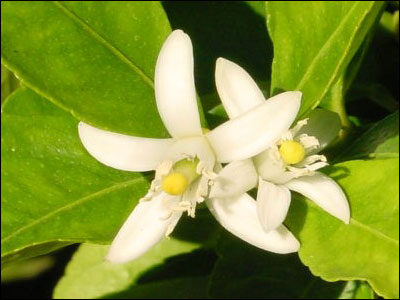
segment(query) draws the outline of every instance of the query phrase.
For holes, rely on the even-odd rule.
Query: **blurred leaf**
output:
[[[331,87],[324,97],[320,104],[321,107],[335,112],[340,116],[342,125],[342,130],[339,135],[339,140],[341,141],[348,137],[347,134],[351,127],[351,123],[347,114],[345,106],[345,100],[348,100],[347,93],[356,77],[364,59],[368,52],[371,42],[372,42],[374,30],[372,30],[366,37],[358,50],[354,56],[351,60],[348,66],[337,79],[335,83]],[[377,23],[377,20],[374,22]]]
[[[292,1],[267,1],[266,9],[267,15],[267,26],[274,45],[274,58],[272,67],[271,94],[276,94],[282,91],[293,90],[299,90],[303,92],[302,105],[300,110],[299,117],[303,116],[311,109],[317,106],[329,90],[332,85],[343,72],[356,52],[380,13],[384,3],[380,1],[332,1],[328,2]]]
[[[162,44],[171,30],[164,11],[158,2],[88,1],[39,1],[31,2],[15,1],[1,2],[1,46],[2,62],[20,78],[24,84],[71,113],[79,119],[101,128],[133,135],[163,137],[167,134],[156,109],[153,86],[153,74],[157,56]]]
[[[399,112],[397,111],[371,126],[370,128],[348,145],[338,157],[336,157],[336,160],[345,160],[370,157],[399,157]]]
[[[353,87],[352,96],[351,94],[352,99],[349,99],[354,101],[354,99],[361,100],[360,98],[364,99],[368,99],[372,101],[376,104],[390,112],[393,112],[399,109],[399,104],[394,97],[385,86],[379,83],[372,83],[368,85],[357,85]]]
[[[337,298],[341,294],[345,284],[344,282],[332,283],[325,282],[319,278],[313,276],[309,270],[301,263],[296,254],[282,255],[272,253],[255,248],[228,234],[222,236],[218,248],[220,259],[218,260],[211,277],[210,292],[210,297],[218,299],[333,299]]]
[[[373,291],[368,284],[368,283],[361,281],[351,281],[347,282],[345,287],[342,293],[339,298],[340,299],[375,299],[375,296]]]
[[[393,14],[389,12],[384,12],[380,21],[380,23],[383,29],[394,36],[397,40],[398,43],[399,39],[399,12],[398,10],[393,13]]]
[[[82,298],[86,299],[101,298],[111,294],[122,292],[129,290],[134,293],[137,287],[142,290],[147,289],[137,286],[137,281],[145,272],[154,267],[163,263],[168,257],[189,252],[199,247],[198,243],[180,241],[172,238],[166,239],[141,257],[127,264],[112,264],[104,260],[109,246],[84,244],[77,251],[68,265],[64,276],[57,285],[54,292],[54,298],[61,299],[77,299]]]
[[[264,1],[165,1],[163,4],[172,27],[182,29],[188,33],[193,40],[195,57],[195,64],[196,86],[200,96],[215,92],[214,76],[216,58],[221,57],[231,60],[245,68],[255,79],[265,81],[270,77],[270,66],[272,58],[272,46],[268,36],[264,14]],[[205,112],[221,102],[217,98],[212,98],[202,99]]]
[[[19,87],[19,83],[15,76],[8,70],[2,65],[1,66],[1,104],[15,89]]]
[[[350,114],[354,115],[364,120],[364,123],[374,122],[382,118],[386,115],[388,110],[393,111],[398,109],[399,90],[398,86],[399,78],[399,44],[382,27],[379,23],[368,51],[352,86],[349,90],[348,96],[346,98],[347,102],[347,108]]]
[[[84,149],[78,136],[77,126],[78,121],[29,89],[21,89],[8,98],[3,108],[1,122],[1,133],[2,137],[1,154],[1,247],[2,263],[13,260],[20,260],[45,253],[74,242],[86,242],[109,243],[138,200],[147,190],[149,184],[143,176],[137,173],[119,171],[105,166],[93,159]]]
[[[10,282],[18,280],[26,280],[34,278],[40,274],[50,269],[54,264],[54,258],[50,256],[44,256],[35,258],[21,262],[17,262],[12,264],[1,270],[1,282],[4,283]]]
[[[379,295],[389,298],[398,298],[399,293],[399,163],[398,159],[389,159],[358,160],[341,163],[329,168],[330,174],[342,187],[347,195],[351,208],[351,223],[347,225],[323,211],[310,201],[305,201],[299,197],[293,200],[287,220],[287,224],[300,240],[301,246],[299,253],[302,262],[310,268],[313,274],[329,281],[356,279],[367,280]]]

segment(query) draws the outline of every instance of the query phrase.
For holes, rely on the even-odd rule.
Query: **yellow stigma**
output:
[[[189,184],[189,182],[185,175],[181,173],[173,172],[168,175],[162,180],[162,189],[167,193],[171,195],[182,195],[185,191],[187,187]]]
[[[281,145],[279,149],[279,152],[283,161],[288,164],[296,164],[300,162],[304,159],[305,155],[305,150],[303,146],[298,142],[292,141],[286,141],[281,144]]]
[[[202,133],[205,134],[209,133],[210,131],[210,129],[206,128],[202,128]]]

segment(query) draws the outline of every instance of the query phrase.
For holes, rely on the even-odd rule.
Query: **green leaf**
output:
[[[170,31],[168,20],[159,2],[85,1],[45,1],[27,2],[21,1],[13,2],[1,2],[1,46],[2,62],[19,77],[23,83],[35,91],[71,113],[79,119],[98,127],[122,133],[151,137],[163,137],[167,135],[156,108],[153,86],[153,75],[157,56],[162,44]]]
[[[330,299],[335,299],[342,293],[345,283],[343,282],[333,283],[325,282],[319,278],[313,276],[306,266],[302,265],[296,254],[282,255],[272,253],[258,249],[247,244],[233,236],[227,234],[222,236],[217,248],[220,256],[213,273],[211,277],[210,292],[210,297],[218,299]]]
[[[48,256],[43,256],[27,260],[28,261],[18,262],[12,264],[5,268],[1,270],[1,284],[5,283],[22,280],[27,280],[32,279],[36,277],[44,272],[48,271],[52,267],[53,267],[55,262],[54,257]]]
[[[399,159],[376,159],[372,160],[358,160],[341,163],[329,168],[330,174],[342,187],[347,195],[351,209],[351,220],[349,226],[323,211],[310,201],[305,201],[299,197],[293,200],[287,221],[289,228],[294,232],[301,242],[301,247],[299,253],[302,262],[310,268],[313,274],[329,281],[358,279],[367,280],[379,295],[389,298],[399,298],[399,163]]]
[[[1,66],[1,103],[16,89],[18,88],[19,84],[18,80],[17,80],[13,74],[2,65]]]
[[[267,15],[267,26],[274,45],[274,58],[272,66],[271,94],[289,90],[299,90],[303,92],[302,105],[299,113],[299,117],[304,115],[321,101],[332,85],[343,72],[359,47],[380,13],[384,3],[380,1],[332,1],[328,2],[292,1],[267,1],[266,9]]]
[[[127,264],[113,264],[103,261],[109,246],[83,244],[78,250],[73,257],[66,269],[66,273],[56,286],[53,297],[59,299],[74,299],[83,298],[88,299],[99,298],[123,292],[127,293],[128,290],[132,293],[147,289],[138,284],[138,280],[150,269],[162,264],[168,257],[189,252],[199,247],[198,243],[180,241],[176,239],[166,239],[143,256]]]
[[[215,260],[215,254],[205,250],[190,252],[203,246],[212,247],[216,240],[219,226],[208,211],[200,208],[196,213],[196,219],[184,217],[180,220],[171,237],[161,242],[143,256],[127,264],[111,264],[104,261],[105,256],[108,246],[86,244],[81,246],[67,267],[66,274],[57,285],[54,296],[58,298],[97,298],[101,297],[110,298],[112,294],[117,298],[123,295],[130,295],[134,297],[149,290],[153,283],[154,282],[186,277],[195,278],[208,276]],[[175,293],[173,298],[181,295],[179,291],[165,291],[167,296]],[[146,295],[150,296],[159,297],[153,292]],[[168,286],[180,280],[165,284]],[[189,291],[181,292],[188,296]],[[154,283],[157,286],[165,283]]]
[[[78,121],[29,89],[20,89],[8,98],[3,107],[1,122],[1,247],[2,263],[14,260],[19,260],[43,254],[71,243],[87,241],[101,243],[109,243],[115,234],[138,200],[147,190],[148,182],[141,174],[120,171],[104,166],[91,157],[82,146],[77,131]]]
[[[375,299],[375,296],[373,291],[368,284],[368,283],[361,281],[348,281],[342,293],[339,298],[340,299]]]
[[[349,145],[343,151],[335,160],[340,160],[373,157],[399,157],[399,112],[397,111],[371,126],[371,127]]]

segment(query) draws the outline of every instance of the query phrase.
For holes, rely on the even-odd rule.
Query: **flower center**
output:
[[[167,193],[171,195],[182,195],[186,190],[189,185],[201,175],[196,172],[199,161],[198,157],[193,159],[183,159],[175,163],[172,168],[172,172],[163,178],[162,183],[162,189]]]
[[[189,184],[189,182],[185,175],[181,173],[172,172],[163,179],[162,184],[162,189],[167,193],[171,195],[182,195],[185,191],[187,187]]]
[[[304,147],[299,142],[293,141],[285,141],[280,145],[279,150],[279,152],[282,159],[285,163],[290,164],[296,164],[300,162],[304,159],[306,153]]]

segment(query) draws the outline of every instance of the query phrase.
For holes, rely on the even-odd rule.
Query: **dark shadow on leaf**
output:
[[[168,258],[161,264],[155,266],[143,273],[137,281],[125,290],[111,294],[106,295],[101,298],[105,299],[198,299],[202,299],[206,298],[206,294],[208,278],[214,267],[217,257],[214,251],[205,249],[199,249],[187,254],[179,255]]]
[[[307,200],[301,195],[297,193],[292,191],[291,193],[292,199],[288,214],[285,223],[291,232],[297,237],[298,237],[303,228],[307,215],[308,211],[308,207],[306,203]]]
[[[222,234],[218,246],[218,252],[220,257],[215,266],[213,274],[210,281],[210,297],[220,299],[325,299],[330,299],[339,295],[344,286],[344,282],[331,283],[325,282],[319,278],[312,275],[308,268],[303,265],[295,253],[282,255],[273,253],[259,249],[248,244],[228,233]]]
[[[188,217],[186,214],[180,220],[172,235],[174,238],[185,241],[201,243],[205,246],[210,246],[215,244],[217,238],[220,230],[220,225],[216,221],[207,208],[203,207],[201,208],[197,208],[195,218]]]
[[[349,176],[350,175],[350,171],[347,167],[341,166],[331,166],[324,169],[323,168],[323,173],[327,175],[333,179],[333,180],[338,181]]]
[[[167,258],[163,264],[155,266],[144,273],[141,276],[137,281],[138,284],[148,283],[161,280],[185,277],[202,276],[206,276],[211,273],[217,258],[217,256],[214,251],[207,249],[199,249],[187,254],[180,255]]]

